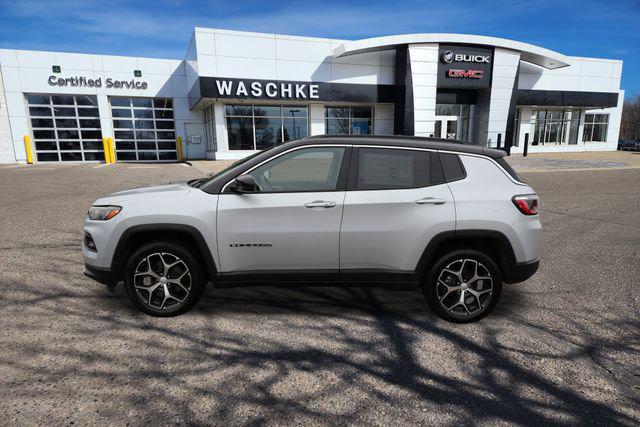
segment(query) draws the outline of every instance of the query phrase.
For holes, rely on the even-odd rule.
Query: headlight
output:
[[[120,212],[122,208],[119,206],[92,206],[87,213],[89,219],[94,220],[108,220],[116,216]]]

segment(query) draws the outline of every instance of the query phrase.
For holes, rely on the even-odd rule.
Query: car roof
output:
[[[318,135],[308,137],[298,140],[296,145],[305,145],[327,143],[345,143],[355,145],[368,145],[391,146],[418,148],[422,148],[445,151],[474,154],[487,156],[493,158],[500,158],[505,156],[506,152],[502,150],[489,148],[463,141],[448,139],[432,138],[411,136],[395,135]]]

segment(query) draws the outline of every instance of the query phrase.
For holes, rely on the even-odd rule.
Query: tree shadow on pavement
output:
[[[409,287],[253,286],[209,290],[194,312],[174,319],[154,319],[135,312],[120,289],[114,296],[99,288],[89,288],[84,295],[61,289],[45,289],[13,283],[20,290],[2,304],[4,310],[20,307],[32,314],[22,320],[17,310],[5,326],[20,333],[11,340],[1,339],[2,388],[10,397],[1,409],[19,421],[47,420],[49,408],[60,408],[67,418],[48,418],[53,421],[103,422],[121,419],[135,422],[222,423],[388,423],[393,422],[467,424],[504,422],[526,425],[545,423],[591,424],[596,423],[638,423],[638,388],[619,381],[615,374],[595,368],[587,386],[572,382],[573,370],[582,371],[615,345],[618,351],[633,352],[638,341],[639,321],[615,320],[629,331],[626,341],[606,341],[587,335],[573,342],[561,338],[539,339],[539,335],[551,334],[513,316],[525,301],[512,291],[508,309],[472,325],[454,325],[439,320],[427,310],[419,291]],[[593,397],[613,393],[632,393],[607,402]],[[11,407],[30,400],[18,414]],[[517,327],[524,331],[520,338],[511,335]]]

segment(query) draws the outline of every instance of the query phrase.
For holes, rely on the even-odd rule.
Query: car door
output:
[[[391,271],[400,273],[414,271],[428,242],[438,233],[455,229],[455,209],[452,195],[444,179],[438,153],[425,150],[404,148],[358,147],[354,149],[352,155],[352,169],[349,179],[349,186],[346,197],[340,239],[340,262],[341,274],[356,273],[362,269]]]
[[[339,230],[342,216],[348,170],[349,147],[338,145],[297,147],[259,165],[245,173],[252,176],[259,187],[258,191],[242,194],[233,192],[230,185],[225,186],[218,200],[217,227],[221,272],[240,272],[321,270],[339,272]]]

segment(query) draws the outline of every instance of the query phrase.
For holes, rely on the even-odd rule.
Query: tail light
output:
[[[525,195],[517,195],[512,198],[512,201],[517,208],[521,212],[525,215],[537,215],[539,212],[539,199],[538,195],[534,194],[529,194]]]

